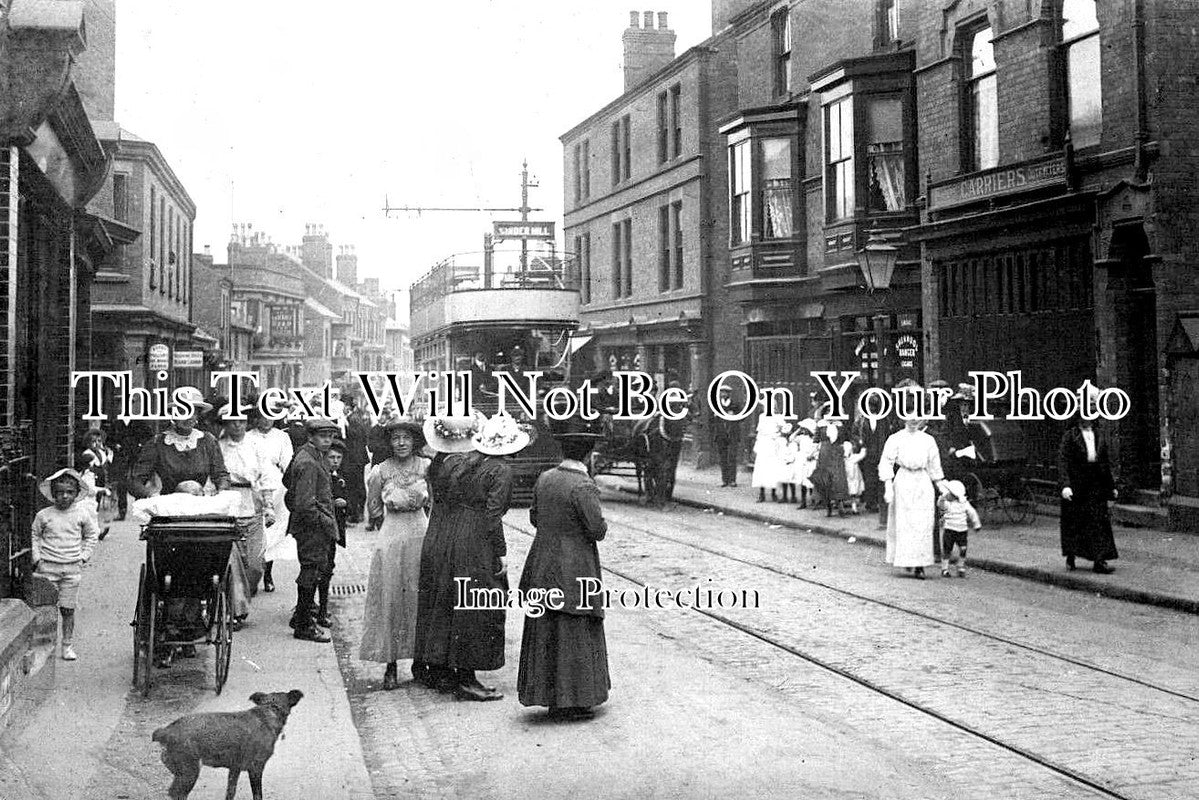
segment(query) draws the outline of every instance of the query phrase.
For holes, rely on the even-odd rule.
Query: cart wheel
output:
[[[962,479],[966,489],[967,499],[978,513],[982,522],[987,523],[989,500],[980,478],[973,472],[966,474]]]
[[[1035,518],[1035,498],[1030,488],[1024,480],[1020,480],[1012,489],[1013,496],[1002,498],[1003,510],[1008,519],[1014,523],[1020,524],[1031,523]]]
[[[152,686],[152,677],[154,669],[154,658],[155,646],[158,633],[157,628],[158,599],[153,588],[149,588],[146,597],[145,651],[142,658],[141,691],[144,698],[148,696]],[[148,587],[147,582],[143,587]]]
[[[228,600],[228,587],[232,579],[231,570],[227,569],[224,580],[216,594],[216,602],[213,616],[215,654],[215,686],[216,694],[220,695],[227,678],[231,655],[232,631],[232,617]]]
[[[148,670],[152,668],[152,648],[149,642],[149,613],[146,583],[146,568],[143,563],[140,571],[137,598],[133,623],[133,685],[136,687],[142,685],[141,670]]]

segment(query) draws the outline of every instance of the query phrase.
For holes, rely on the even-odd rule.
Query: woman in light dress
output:
[[[413,657],[419,589],[421,555],[427,524],[425,510],[429,497],[426,480],[428,461],[417,454],[425,443],[421,427],[413,422],[401,419],[387,426],[392,456],[371,468],[366,485],[366,507],[368,518],[378,530],[375,550],[371,563],[365,609],[364,631],[359,656],[362,660],[386,663],[382,688],[390,690],[398,687],[397,661]]]
[[[254,440],[264,454],[267,468],[266,485],[273,493],[273,509],[276,523],[265,531],[264,542],[263,589],[266,593],[275,591],[272,569],[274,559],[298,561],[295,539],[286,535],[289,513],[284,500],[285,490],[282,483],[282,477],[294,455],[291,439],[285,431],[276,427],[274,421],[262,415],[256,407],[247,414],[251,428],[247,433],[247,437]]]
[[[239,494],[240,502],[237,516],[244,521],[245,540],[235,544],[241,556],[240,568],[236,564],[234,571],[235,580],[230,591],[232,609],[236,624],[240,625],[248,614],[250,598],[256,593],[258,582],[263,573],[264,529],[276,525],[273,497],[266,455],[258,440],[247,437],[247,419],[231,419],[232,407],[227,405],[220,410],[221,432],[218,443],[230,480],[230,487]]]
[[[888,505],[888,519],[886,539],[886,562],[913,572],[923,580],[925,567],[933,564],[935,559],[932,536],[936,495],[934,485],[943,493],[946,489],[937,445],[933,437],[921,430],[919,419],[904,420],[904,428],[890,436],[883,448],[877,473],[884,486],[884,498]]]
[[[754,465],[751,480],[751,487],[759,489],[758,502],[764,502],[766,489],[770,489],[772,500],[779,501],[777,490],[781,484],[791,482],[791,470],[785,459],[786,438],[780,430],[787,424],[784,417],[763,412],[758,419],[755,442],[753,448],[755,455]]]

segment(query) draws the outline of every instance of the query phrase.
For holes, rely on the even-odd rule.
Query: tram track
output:
[[[1003,736],[988,732],[978,725],[955,717],[854,670],[838,664],[784,638],[745,624],[718,610],[697,607],[692,609],[710,620],[901,705],[962,733],[1009,753],[1103,797],[1133,799],[1129,795],[1107,785],[1100,779]],[[1199,697],[1032,644],[903,606],[899,604],[814,579],[789,570],[666,534],[613,514],[609,523],[647,537],[791,580],[852,600],[974,636],[990,642],[1018,649],[1035,657],[1046,658],[1191,703],[1199,703]],[[625,565],[614,566],[609,562],[603,570],[647,591],[652,587],[652,580],[636,574]],[[534,532],[527,526],[505,523],[513,530],[531,538]]]

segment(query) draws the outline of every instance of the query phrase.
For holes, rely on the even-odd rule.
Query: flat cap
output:
[[[309,434],[328,431],[336,433],[340,431],[339,426],[331,419],[320,417],[312,417],[305,420],[305,429]]]

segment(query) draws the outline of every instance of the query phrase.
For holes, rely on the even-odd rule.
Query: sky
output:
[[[280,245],[299,244],[306,223],[323,223],[334,245],[355,244],[360,277],[378,276],[384,288],[404,288],[440,260],[456,253],[479,251],[493,220],[520,218],[515,213],[382,213],[385,196],[392,205],[518,207],[522,158],[540,186],[530,191],[531,218],[556,221],[561,242],[563,156],[559,136],[623,92],[622,35],[634,7],[625,0],[458,0],[454,3],[286,0],[117,0],[116,118],[125,129],[156,143],[198,206],[194,240],[198,253],[209,244],[218,263],[224,260],[232,223],[250,223]],[[678,55],[710,35],[710,4],[699,0],[670,0],[636,9],[668,12]]]

